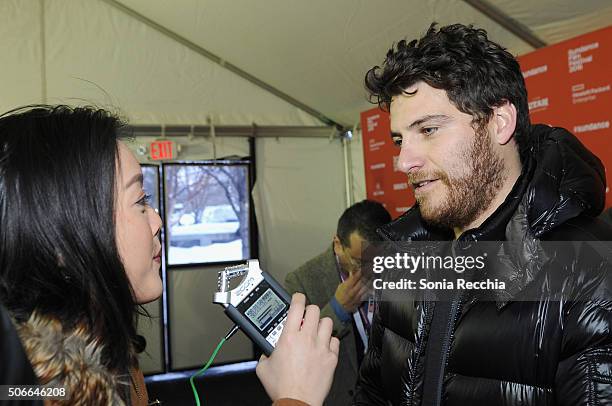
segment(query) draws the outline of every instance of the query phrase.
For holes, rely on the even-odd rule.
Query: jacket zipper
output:
[[[442,344],[442,350],[443,356],[441,362],[441,367],[440,367],[437,391],[436,396],[436,406],[441,404],[442,392],[444,385],[444,379],[449,357],[451,348],[451,341],[458,313],[460,300],[459,295],[456,296],[451,303],[450,315],[445,334],[444,340]]]

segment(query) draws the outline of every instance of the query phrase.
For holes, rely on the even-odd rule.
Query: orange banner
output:
[[[531,120],[532,123],[542,123],[565,128],[573,133],[594,153],[600,158],[606,168],[612,168],[612,147],[611,143],[612,131],[610,127],[612,99],[610,69],[612,65],[612,26],[526,54],[518,58],[526,81]],[[606,207],[612,206],[612,198],[607,188]]]
[[[364,162],[367,198],[381,202],[395,219],[413,205],[415,201],[412,188],[408,184],[407,175],[398,171],[396,164],[400,149],[393,144],[390,135],[390,129],[389,114],[377,108],[375,108],[361,113],[361,123],[364,153]]]

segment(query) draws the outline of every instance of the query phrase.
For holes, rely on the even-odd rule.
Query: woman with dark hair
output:
[[[160,297],[162,286],[159,274],[161,245],[158,237],[161,225],[161,218],[148,204],[142,185],[142,174],[137,160],[121,140],[123,124],[117,117],[104,110],[87,107],[72,108],[67,106],[31,106],[14,110],[0,116],[0,300],[13,318],[26,353],[41,384],[67,387],[68,397],[64,404],[121,404],[144,405],[148,402],[143,377],[137,366],[136,319],[138,306]],[[337,340],[327,334],[327,321],[307,324],[287,333],[299,338],[309,334],[317,349],[312,354],[326,365],[323,372],[334,368],[333,356],[337,353]],[[283,359],[272,356],[258,372],[266,388],[275,400],[293,394],[274,386],[271,368],[283,370],[299,351],[301,356],[308,348],[298,351],[285,347]],[[316,386],[325,388],[325,380],[316,382]],[[302,300],[293,310],[304,308]],[[311,307],[305,315],[314,313]]]
[[[146,397],[144,382],[136,367],[136,326],[137,305],[156,299],[161,293],[162,285],[158,274],[160,245],[157,235],[161,226],[161,218],[146,204],[140,167],[125,145],[117,140],[123,123],[108,112],[89,108],[35,106],[12,111],[0,117],[0,297],[15,320],[25,349],[41,383],[64,385],[67,380],[71,401],[87,404],[104,404]],[[86,367],[86,374],[70,373],[82,366]]]

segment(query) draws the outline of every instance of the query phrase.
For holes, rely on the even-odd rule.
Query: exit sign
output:
[[[174,142],[167,140],[163,140],[159,141],[155,141],[150,144],[150,152],[152,160],[169,160],[174,158],[175,149]]]

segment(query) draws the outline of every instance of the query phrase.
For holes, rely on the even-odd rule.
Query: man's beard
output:
[[[468,166],[467,174],[460,177],[449,177],[447,173],[437,172],[428,178],[437,178],[448,188],[445,200],[434,206],[427,203],[427,198],[418,199],[421,216],[426,222],[438,227],[446,228],[465,227],[474,222],[490,205],[506,179],[504,161],[493,151],[487,131],[483,128],[475,131],[474,140],[470,148],[463,153],[463,160]]]

